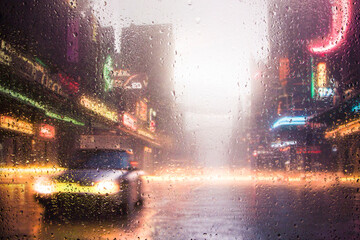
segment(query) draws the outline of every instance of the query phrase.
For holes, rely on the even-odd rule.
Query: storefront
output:
[[[326,128],[322,134],[330,146],[329,149],[328,159],[334,158],[335,163],[334,170],[347,174],[358,173],[360,172],[360,148],[359,144],[360,136],[360,96],[357,96],[327,111],[312,117],[309,122],[313,124],[325,124]]]

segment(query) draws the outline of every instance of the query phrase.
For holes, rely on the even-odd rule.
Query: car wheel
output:
[[[128,185],[126,185],[122,199],[120,210],[122,214],[130,214],[134,211],[135,207],[136,200],[136,196],[134,196],[131,186],[130,186],[128,182]]]

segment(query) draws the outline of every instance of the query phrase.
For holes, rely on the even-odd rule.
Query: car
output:
[[[68,208],[80,210],[85,213],[96,212],[102,212],[110,209],[115,212],[131,213],[135,208],[135,206],[143,201],[142,192],[142,180],[143,172],[132,166],[133,160],[133,155],[132,151],[122,150],[93,149],[87,150],[82,149],[77,151],[73,160],[74,164],[61,173],[50,178],[42,178],[37,180],[34,185],[35,195],[36,199],[49,211],[54,212],[60,212]]]

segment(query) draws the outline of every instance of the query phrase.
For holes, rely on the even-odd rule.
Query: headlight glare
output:
[[[49,194],[54,192],[55,190],[55,185],[51,180],[47,179],[40,179],[35,183],[34,188],[34,190],[39,193],[44,194]]]
[[[110,193],[114,193],[118,191],[119,191],[119,185],[112,181],[101,181],[97,183],[95,185],[98,192],[102,194]]]

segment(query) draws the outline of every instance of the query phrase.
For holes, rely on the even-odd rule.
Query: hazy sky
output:
[[[241,95],[243,106],[246,110],[247,102],[247,97],[250,93],[249,77],[249,60],[251,56],[257,59],[266,58],[268,49],[267,43],[266,0],[196,0],[192,1],[168,0],[112,0],[110,1],[96,1],[98,15],[104,25],[113,25],[116,30],[116,35],[120,36],[122,27],[126,27],[132,23],[137,24],[158,24],[169,23],[173,24],[175,43],[175,48],[177,52],[174,73],[174,80],[176,101],[184,107],[187,124],[187,128],[194,131],[199,144],[199,148],[203,150],[200,161],[206,164],[223,165],[220,159],[226,154],[228,141],[231,133],[231,129],[238,106],[238,100]]]

